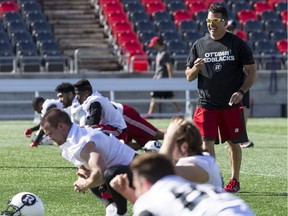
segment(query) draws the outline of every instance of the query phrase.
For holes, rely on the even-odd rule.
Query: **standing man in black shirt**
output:
[[[208,12],[207,23],[209,34],[198,40],[194,44],[187,62],[187,67],[185,72],[187,80],[190,82],[198,77],[198,100],[196,109],[194,115],[194,122],[199,127],[203,140],[203,148],[207,150],[213,155],[215,155],[214,145],[215,141],[218,137],[218,129],[220,132],[222,144],[227,141],[229,145],[229,153],[232,175],[230,180],[224,189],[229,192],[238,192],[240,189],[239,177],[242,158],[242,152],[239,143],[248,142],[243,112],[242,103],[243,95],[249,90],[256,80],[257,77],[256,66],[251,50],[245,42],[238,37],[226,31],[228,20],[228,13],[225,7],[212,4],[209,8]],[[247,74],[246,78],[243,68]]]

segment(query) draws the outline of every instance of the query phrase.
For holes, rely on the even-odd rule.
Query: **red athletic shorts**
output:
[[[234,143],[240,143],[248,141],[245,123],[242,106],[239,106],[224,110],[210,110],[200,107],[196,107],[194,115],[194,122],[198,127],[202,136],[203,141],[216,141],[218,138],[218,131],[219,131],[222,143],[230,139]]]
[[[142,147],[149,141],[155,139],[155,135],[157,134],[158,129],[156,128],[151,124],[143,118],[140,115],[135,109],[129,106],[123,104],[123,114],[127,127],[128,139],[128,143],[130,143],[133,139]]]
[[[128,143],[128,136],[127,129],[124,129],[124,130],[108,125],[99,124],[97,125],[92,125],[93,128],[98,128],[105,133],[111,134],[113,135],[120,140],[122,140],[125,142],[123,143]]]

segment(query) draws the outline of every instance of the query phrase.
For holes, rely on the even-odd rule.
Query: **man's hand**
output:
[[[87,186],[87,180],[81,177],[79,177],[77,181],[74,182],[74,188],[77,192],[81,193],[79,192],[84,192],[88,190],[90,188],[88,187]]]
[[[25,130],[24,134],[27,138],[31,137],[31,135],[33,132],[34,131],[30,128],[29,128]]]
[[[38,146],[38,142],[34,141],[32,141],[29,146],[31,148],[37,147]]]

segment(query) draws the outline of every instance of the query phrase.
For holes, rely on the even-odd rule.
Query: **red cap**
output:
[[[150,40],[150,42],[148,46],[150,48],[154,46],[157,41],[158,43],[161,39],[159,38],[161,37],[155,36]]]

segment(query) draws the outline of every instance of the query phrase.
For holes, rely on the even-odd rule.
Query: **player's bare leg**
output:
[[[215,141],[204,141],[203,144],[203,149],[209,152],[211,156],[213,156],[215,159],[215,151],[214,147]]]

